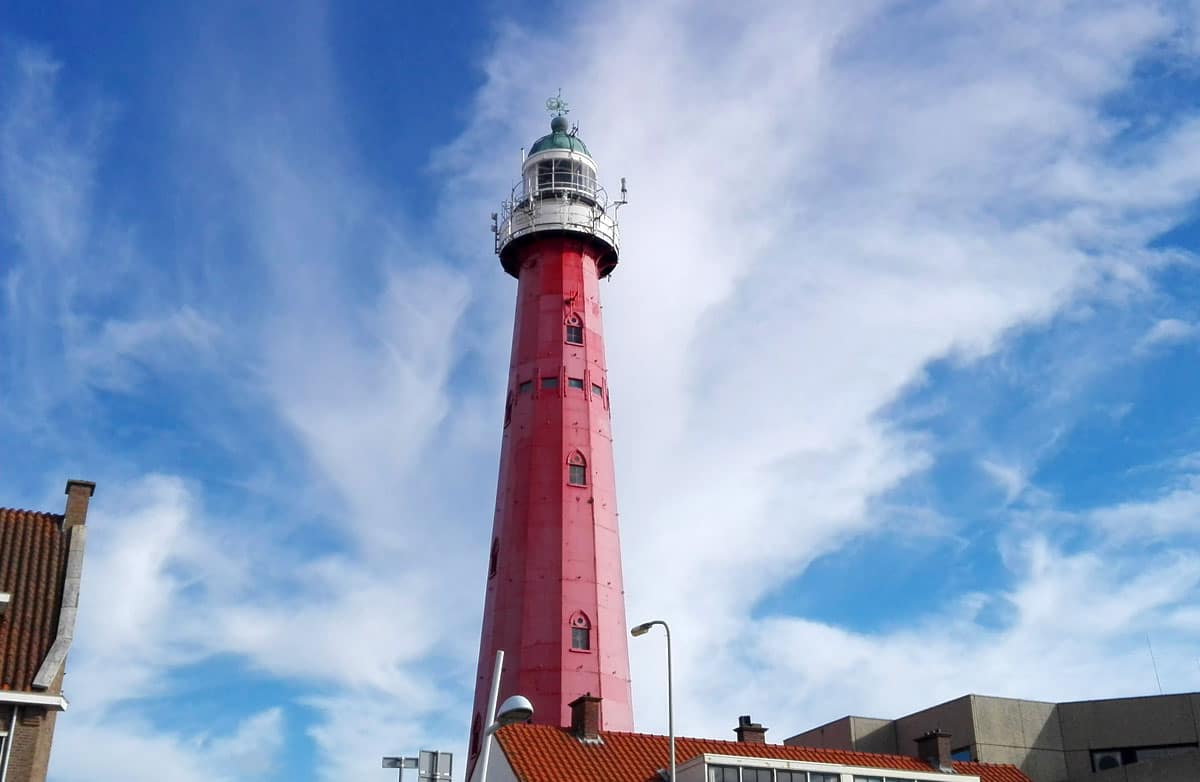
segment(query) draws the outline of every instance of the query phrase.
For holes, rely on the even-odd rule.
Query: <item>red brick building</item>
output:
[[[86,536],[85,520],[89,501],[96,484],[72,479],[66,486],[67,499],[64,514],[0,508],[0,782],[42,782],[46,777],[56,716],[69,706],[61,691],[67,654],[73,638]]]
[[[1024,773],[1013,765],[955,761],[949,755],[948,733],[932,732],[923,738],[918,757],[765,743],[766,729],[744,717],[736,730],[738,741],[685,738],[676,738],[678,782],[1031,782]],[[487,782],[665,782],[669,753],[667,736],[598,730],[601,699],[584,696],[571,704],[573,727],[531,724],[509,725],[498,729],[488,765]]]

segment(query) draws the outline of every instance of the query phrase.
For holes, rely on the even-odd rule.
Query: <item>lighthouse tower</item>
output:
[[[619,262],[615,208],[597,182],[597,166],[584,143],[568,125],[562,100],[550,99],[551,132],[535,141],[522,165],[522,181],[492,220],[502,269],[517,280],[516,308],[469,753],[472,767],[489,720],[486,711],[495,651],[506,652],[500,699],[519,693],[533,701],[534,722],[570,726],[570,702],[585,694],[601,698],[601,728],[626,732],[633,730],[606,366],[605,361],[599,283]]]

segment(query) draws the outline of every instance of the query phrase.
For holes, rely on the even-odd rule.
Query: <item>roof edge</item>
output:
[[[19,691],[0,690],[0,704],[32,705],[45,707],[58,711],[67,711],[70,702],[62,695],[48,695]]]
[[[70,537],[67,563],[60,606],[59,622],[56,637],[33,680],[33,688],[45,690],[50,688],[62,670],[73,639],[73,633],[76,619],[86,538],[86,526],[80,525],[69,528],[68,533]]]

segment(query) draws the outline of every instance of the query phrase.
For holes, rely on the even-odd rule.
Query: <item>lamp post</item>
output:
[[[668,703],[669,759],[670,766],[669,770],[670,776],[669,782],[675,782],[676,772],[676,753],[673,720],[673,696],[672,673],[671,638],[668,624],[662,620],[654,620],[636,626],[630,630],[632,636],[636,637],[646,634],[653,625],[661,625],[666,633],[667,667]]]
[[[497,705],[504,654],[504,650],[497,650],[495,659],[494,670],[488,704],[489,725],[484,732],[483,743],[478,761],[481,767],[478,782],[486,782],[492,737],[497,730],[505,725],[528,721],[533,716],[533,706],[527,698],[521,695],[513,695],[505,700],[497,715]]]

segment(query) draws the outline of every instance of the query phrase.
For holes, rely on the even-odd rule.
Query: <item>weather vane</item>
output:
[[[547,111],[555,113],[556,116],[562,116],[569,113],[568,103],[561,97],[561,87],[557,95],[546,100],[545,106]]]

